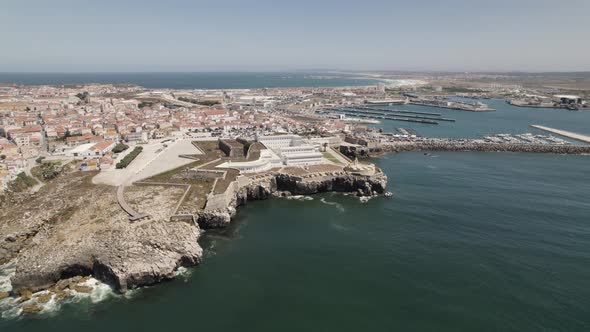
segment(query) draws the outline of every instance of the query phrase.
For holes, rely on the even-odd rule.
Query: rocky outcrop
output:
[[[281,174],[276,177],[277,190],[289,192],[294,195],[307,195],[325,192],[356,192],[360,196],[370,196],[384,193],[387,182],[387,176],[381,173],[371,176],[359,176],[350,174],[335,176],[331,176],[309,179],[303,179],[285,174]]]
[[[148,221],[141,224],[129,224],[102,232],[97,236],[83,239],[84,244],[76,246],[60,246],[58,251],[49,243],[28,248],[20,254],[15,274],[11,279],[13,290],[28,289],[34,292],[51,287],[60,280],[79,275],[91,275],[112,285],[121,292],[134,288],[159,282],[163,280],[173,278],[178,267],[197,265],[202,259],[202,250],[197,242],[198,230],[195,226],[184,222],[172,222],[168,223],[153,221]]]
[[[235,214],[235,207],[232,211],[231,205],[224,209],[219,209],[199,212],[199,214],[195,217],[200,227],[206,229],[217,228],[221,228],[225,227],[230,224],[232,218]]]
[[[229,224],[236,213],[236,208],[241,205],[245,204],[249,201],[267,199],[278,193],[282,196],[287,195],[308,195],[326,192],[344,192],[355,193],[360,196],[371,196],[385,193],[387,182],[387,176],[380,172],[371,176],[367,176],[347,174],[333,175],[310,178],[304,178],[287,174],[279,174],[262,182],[250,184],[239,188],[234,196],[229,201],[226,208],[217,208],[213,210],[207,210],[200,212],[197,218],[200,227],[205,228],[218,228],[225,227]]]
[[[16,204],[8,203],[0,211],[0,261],[16,259],[16,270],[11,279],[13,293],[17,294],[22,290],[35,292],[53,287],[61,280],[81,275],[91,275],[110,284],[120,292],[175,277],[178,267],[198,264],[202,258],[202,250],[197,241],[200,233],[199,227],[191,222],[165,220],[158,215],[164,215],[176,205],[179,188],[159,188],[158,194],[154,195],[151,188],[145,189],[146,194],[134,193],[142,207],[155,205],[150,213],[153,218],[131,223],[117,204],[115,187],[90,185],[90,173],[73,173],[67,176],[57,178],[42,188],[39,192]],[[157,209],[167,210],[158,212]]]

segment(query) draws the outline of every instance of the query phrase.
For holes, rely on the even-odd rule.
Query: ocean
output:
[[[253,202],[239,208],[236,220],[226,229],[206,232],[199,242],[205,250],[204,264],[185,271],[174,280],[119,296],[103,291],[99,297],[78,299],[40,316],[0,319],[0,331],[159,331],[172,328],[214,331],[583,331],[590,330],[590,165],[590,156],[511,153],[433,153],[427,156],[417,152],[385,155],[373,160],[388,176],[393,198],[374,198],[364,204],[352,196],[324,194],[294,199],[279,198]],[[518,108],[497,100],[486,101],[499,110],[494,113],[474,113],[413,106],[394,106],[400,108],[442,113],[459,121],[433,126],[389,121],[379,125],[389,132],[397,127],[413,127],[421,134],[441,137],[473,137],[500,132],[521,133],[534,131],[528,125],[536,123],[589,134],[590,113],[559,110]]]
[[[175,89],[237,89],[260,88],[293,87],[323,87],[362,86],[375,85],[381,81],[361,75],[345,73],[259,72],[235,72],[155,73],[144,72],[142,73],[0,73],[0,83],[34,85],[62,85],[100,83],[105,84],[130,84],[139,85],[147,88],[160,89],[166,88]]]

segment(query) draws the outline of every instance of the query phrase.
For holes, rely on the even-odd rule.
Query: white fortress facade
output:
[[[275,135],[271,136],[261,136],[257,137],[257,141],[263,144],[267,149],[261,151],[260,157],[258,160],[243,162],[233,162],[229,161],[218,166],[221,168],[232,168],[237,169],[242,173],[252,173],[268,171],[273,168],[285,166],[304,166],[325,163],[324,158],[317,145],[306,144],[302,137],[295,135]]]

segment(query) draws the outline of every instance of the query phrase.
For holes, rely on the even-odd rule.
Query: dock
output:
[[[391,109],[382,108],[368,107],[356,106],[354,107],[346,107],[348,108],[365,110],[374,111],[383,111],[396,113],[409,114],[423,115],[436,116],[440,116],[443,114],[439,113],[428,112],[414,111],[403,110]]]
[[[394,111],[373,111],[361,109],[345,109],[341,110],[337,110],[337,111],[349,114],[350,113],[361,113],[370,115],[387,116],[394,116],[406,118],[417,119],[424,119],[429,120],[442,121],[455,122],[455,120],[453,119],[434,116],[415,115],[403,114],[398,114]]]
[[[558,129],[543,126],[539,125],[531,125],[532,128],[535,128],[541,130],[559,135],[565,137],[580,141],[586,143],[590,143],[590,136]]]
[[[349,111],[338,109],[326,109],[323,111],[329,113],[331,112],[343,114],[349,116],[366,119],[383,120],[401,121],[419,123],[439,125],[437,121],[426,119],[413,118],[405,116],[404,117],[398,116],[386,116],[383,114],[380,115],[376,114],[367,114],[366,112],[356,111]]]

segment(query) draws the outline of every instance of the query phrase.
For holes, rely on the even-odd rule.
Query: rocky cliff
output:
[[[240,205],[246,204],[249,201],[267,199],[277,193],[292,195],[308,195],[325,192],[342,192],[355,193],[360,196],[371,196],[385,193],[387,182],[387,176],[381,172],[371,176],[354,175],[350,174],[324,176],[313,178],[303,178],[286,174],[279,174],[265,181],[254,183],[241,187],[232,198],[226,208],[221,208],[202,212],[196,217],[201,228],[218,228],[227,226],[236,212],[236,208]]]
[[[55,250],[51,241],[28,248],[19,256],[16,272],[12,279],[12,286],[14,290],[27,289],[34,291],[49,288],[59,280],[77,276],[91,275],[112,285],[119,291],[124,292],[129,289],[151,284],[174,277],[176,269],[181,266],[190,266],[200,263],[202,256],[202,251],[197,242],[198,235],[190,224],[179,222],[167,224],[149,221],[132,230],[127,227],[114,227],[92,238],[83,238],[83,245],[71,246],[59,246],[59,250]]]
[[[49,288],[60,280],[82,275],[91,275],[110,284],[116,289],[123,292],[129,289],[158,282],[175,276],[175,271],[181,266],[190,266],[200,263],[203,251],[197,242],[200,232],[199,227],[191,222],[173,221],[157,218],[158,210],[149,211],[154,218],[131,223],[117,204],[113,187],[89,185],[89,174],[76,173],[47,184],[36,194],[14,204],[4,205],[0,212],[0,261],[4,262],[16,258],[16,271],[10,280],[14,293],[36,291]],[[137,202],[161,209],[167,206],[173,208],[182,189],[145,187],[137,190],[145,190],[144,195],[137,191]],[[160,215],[170,215],[165,211],[160,211]]]

